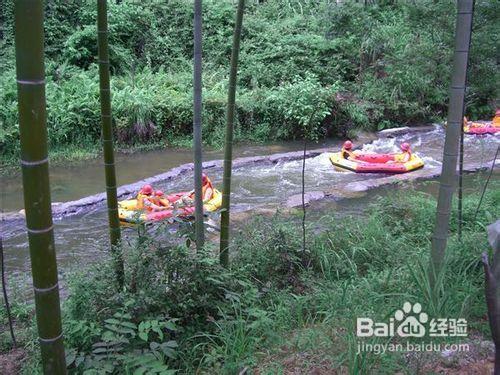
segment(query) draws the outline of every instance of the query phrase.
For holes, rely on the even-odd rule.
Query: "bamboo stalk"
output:
[[[204,227],[202,185],[202,0],[194,0],[194,58],[193,81],[193,126],[194,160],[195,215],[195,230],[196,246],[197,250],[202,250],[204,243]]]
[[[24,199],[35,300],[36,315],[43,370],[45,374],[66,374],[66,369],[61,318],[56,253],[54,243],[49,176],[46,118],[44,55],[44,6],[43,1],[16,0],[15,5],[15,43],[20,136],[21,150],[21,162]]]
[[[457,209],[458,211],[458,238],[460,242],[462,239],[463,214],[463,174],[464,152],[464,132],[463,127],[461,127],[460,136],[459,159],[458,164],[459,162],[458,183],[458,205]]]
[[[117,187],[113,143],[113,131],[111,105],[110,74],[109,69],[108,27],[107,16],[107,0],[98,0],[97,5],[98,58],[99,68],[100,93],[102,138],[107,200],[108,215],[111,250],[114,259],[116,272],[116,278],[120,288],[123,287],[124,279],[124,266],[120,248],[121,236],[118,212]]]
[[[302,162],[301,180],[301,184],[302,190],[301,189],[302,207],[302,213],[303,211],[302,220],[302,246],[303,256],[305,255],[306,249],[306,215],[305,192],[305,174],[306,164],[307,142],[307,133],[304,136],[304,142]]]
[[[443,153],[443,160],[437,206],[436,221],[432,241],[430,272],[431,284],[432,286],[443,266],[447,242],[453,194],[456,187],[458,150],[461,130],[463,126],[463,118],[464,102],[467,68],[471,37],[474,0],[458,0],[458,8],[456,24],[454,60],[449,103],[445,143]]]
[[[231,65],[228,89],[228,97],[225,142],[223,182],[223,190],[221,220],[220,249],[220,263],[227,268],[229,264],[229,237],[230,205],[231,176],[232,168],[232,151],[233,133],[235,110],[236,85],[241,34],[245,0],[239,0],[237,9],[235,26],[234,28],[232,49],[231,58]]]

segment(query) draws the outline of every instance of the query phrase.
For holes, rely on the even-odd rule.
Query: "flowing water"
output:
[[[302,160],[257,164],[233,170],[232,207],[235,213],[262,207],[279,207],[290,196],[301,192]],[[60,271],[101,259],[107,251],[108,237],[105,204],[101,203],[90,212],[55,220],[55,238]],[[59,167],[51,169],[52,201],[64,201],[76,199],[104,190],[101,162],[96,160],[69,167]],[[117,172],[120,184],[128,183],[163,172],[182,163],[191,162],[192,154],[191,150],[169,150],[117,156]],[[379,138],[363,147],[363,151],[380,152],[396,152],[401,142],[409,142],[416,153],[422,157],[426,164],[425,168],[439,168],[441,163],[444,135],[443,129],[437,127],[432,130],[420,133],[408,133],[392,138]],[[361,174],[338,172],[331,166],[327,153],[306,160],[306,191],[320,190],[334,192],[349,182],[380,178],[379,174]],[[2,222],[2,235],[4,243],[6,266],[11,274],[26,275],[29,270],[29,257],[24,220]],[[481,137],[467,136],[465,142],[465,160],[472,162],[485,162],[492,159],[500,140],[499,135]],[[376,194],[390,194],[390,189],[378,189],[359,199],[341,200],[312,204],[320,211],[355,212],[362,209]],[[3,189],[2,211],[10,211],[22,208],[22,189],[20,176],[1,178],[0,183]],[[288,142],[279,145],[240,147],[236,148],[235,157],[250,156],[300,150],[303,142]],[[192,189],[192,172],[169,181],[161,181],[154,186],[168,192]],[[222,169],[208,171],[215,185],[221,189]],[[329,147],[335,152],[340,146],[340,141],[331,141],[324,144],[313,144],[310,148]],[[127,241],[135,238],[136,230],[125,229],[122,234]],[[220,159],[220,152],[206,152],[205,160]],[[421,184],[421,188],[434,194],[436,183],[430,189]],[[499,178],[496,172],[493,178]]]

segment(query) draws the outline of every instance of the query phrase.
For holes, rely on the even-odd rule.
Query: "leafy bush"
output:
[[[143,320],[137,325],[132,319],[132,315],[126,311],[131,302],[124,304],[126,305],[114,313],[112,317],[104,320],[104,329],[97,328],[93,322],[87,325],[78,322],[69,321],[73,326],[69,333],[70,337],[78,343],[92,343],[90,351],[82,351],[75,349],[67,349],[67,366],[71,369],[87,373],[91,371],[110,373],[122,372],[175,374],[165,363],[167,359],[176,359],[177,341],[170,339],[177,329],[175,322],[171,319],[160,318]],[[78,335],[82,335],[80,341],[76,340]]]

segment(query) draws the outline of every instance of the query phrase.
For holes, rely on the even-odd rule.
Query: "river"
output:
[[[235,169],[233,173],[232,194],[232,205],[234,212],[258,212],[259,208],[277,208],[282,206],[289,196],[300,193],[301,187],[301,160],[293,160],[274,163],[259,163]],[[104,202],[83,213],[55,220],[55,238],[60,272],[101,259],[107,251],[108,237],[105,206]],[[330,198],[313,204],[311,209],[318,215],[328,212],[349,213],[360,211],[377,195],[389,195],[392,189],[382,188],[363,194],[357,199],[342,199],[334,194],[349,183],[381,178],[378,174],[364,174],[346,173],[335,171],[328,159],[327,153],[306,160],[306,191],[330,191]],[[74,200],[104,190],[104,178],[101,160],[90,160],[68,166],[51,167],[52,201]],[[117,155],[117,172],[119,184],[126,184],[160,173],[192,160],[192,151],[183,149],[166,149],[159,151]],[[377,152],[395,152],[401,142],[409,142],[415,152],[423,158],[426,169],[440,170],[444,137],[444,131],[438,126],[423,132],[411,132],[393,137],[363,137],[368,142],[362,150]],[[24,221],[19,219],[2,222],[6,266],[10,274],[29,278],[29,255]],[[465,162],[484,163],[492,159],[500,140],[500,135],[479,137],[467,136],[465,140]],[[2,212],[22,209],[22,187],[20,175],[1,177],[2,195]],[[278,153],[301,150],[303,142],[285,142],[278,145],[236,146],[234,156],[240,157]],[[192,172],[187,172],[172,180],[159,182],[155,185],[167,192],[192,189]],[[330,148],[334,151],[339,149],[341,143],[338,139],[310,145],[310,148]],[[216,168],[207,172],[217,187],[221,188],[222,169]],[[206,151],[204,155],[205,161],[222,157],[220,151]],[[415,187],[435,194],[437,184],[420,184]],[[123,234],[125,241],[133,240],[136,235],[135,229],[124,229]],[[473,179],[469,176],[466,184],[477,186]],[[494,173],[494,179],[498,179],[498,173]]]

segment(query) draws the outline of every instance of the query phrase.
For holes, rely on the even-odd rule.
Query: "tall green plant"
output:
[[[45,374],[65,374],[66,370],[61,318],[56,255],[54,243],[50,190],[48,158],[46,118],[44,51],[44,1],[17,0],[15,4],[15,42],[21,157],[25,209],[35,298],[36,314],[43,369]]]
[[[227,267],[229,264],[229,234],[230,212],[230,194],[231,186],[233,129],[235,113],[235,108],[236,86],[240,45],[242,25],[245,2],[245,0],[239,0],[236,15],[236,21],[234,29],[231,58],[231,64],[229,81],[225,140],[223,183],[222,209],[221,216],[220,253],[220,261],[223,266]]]
[[[445,253],[447,242],[453,194],[456,187],[457,173],[457,164],[460,134],[463,124],[464,101],[467,69],[471,37],[474,0],[459,0],[456,23],[454,60],[451,84],[447,126],[443,157],[442,171],[440,181],[435,228],[432,239],[431,261],[430,268],[431,286],[440,272],[444,262]]]
[[[193,131],[194,153],[194,170],[195,204],[195,234],[197,251],[203,247],[204,241],[203,207],[202,180],[202,0],[194,0],[194,59],[193,82]]]
[[[109,227],[111,247],[115,262],[116,272],[116,278],[121,288],[124,282],[124,268],[120,248],[121,235],[119,218],[118,213],[117,190],[113,144],[113,130],[111,108],[111,99],[109,61],[108,34],[107,9],[107,0],[98,0],[97,7],[98,54],[100,86],[101,120],[102,128],[102,137],[104,160],[106,187]]]

